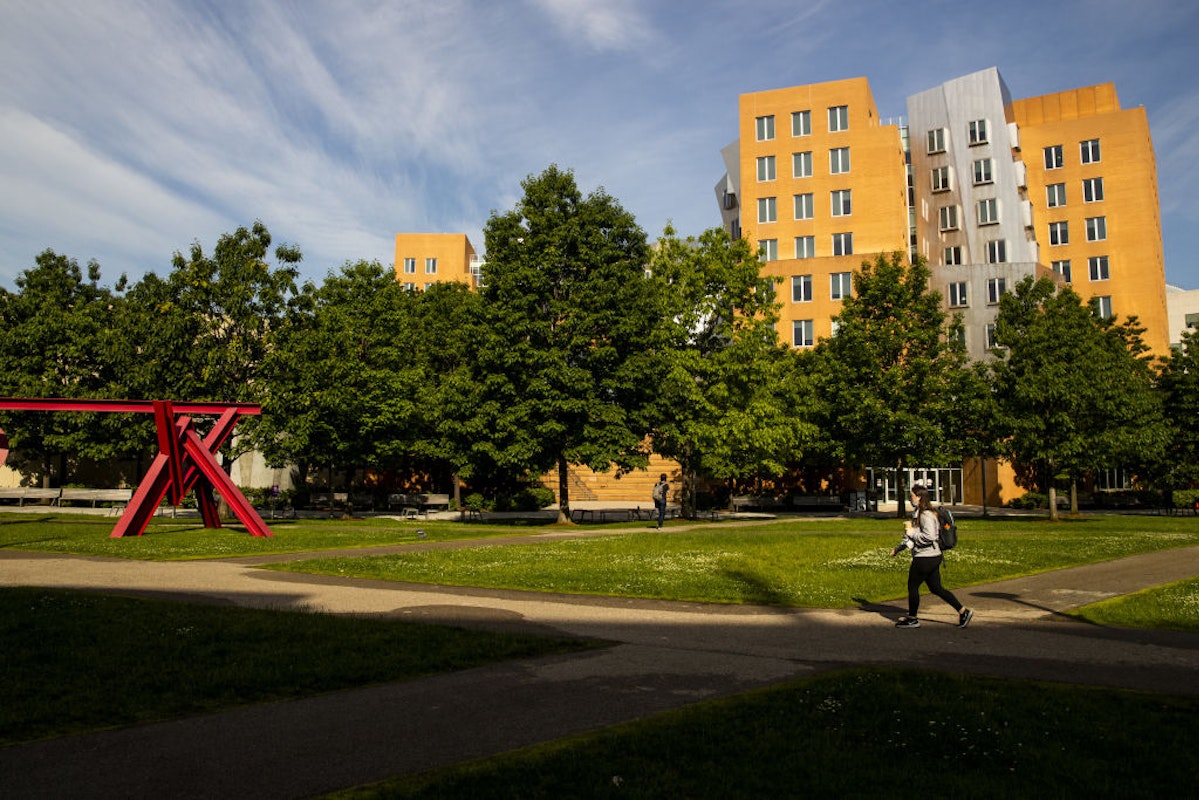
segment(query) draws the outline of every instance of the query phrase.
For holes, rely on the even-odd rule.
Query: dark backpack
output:
[[[938,522],[939,544],[941,550],[945,551],[955,548],[957,541],[957,526],[951,511],[946,507],[942,505],[936,509]]]

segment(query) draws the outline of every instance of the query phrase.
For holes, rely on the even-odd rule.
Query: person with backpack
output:
[[[911,498],[914,509],[911,523],[905,527],[904,540],[891,551],[893,557],[907,548],[913,552],[907,580],[908,598],[908,614],[896,623],[897,628],[915,628],[920,626],[918,615],[921,584],[926,584],[931,592],[941,598],[958,612],[958,627],[965,628],[973,618],[973,611],[964,607],[951,592],[943,587],[940,570],[944,558],[940,543],[938,513],[931,508],[929,492],[925,485],[918,482],[911,486]]]
[[[652,489],[652,497],[657,514],[657,528],[662,529],[667,509],[669,486],[666,474],[664,472]]]

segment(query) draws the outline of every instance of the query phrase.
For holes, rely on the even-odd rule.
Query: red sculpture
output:
[[[215,454],[231,436],[239,415],[260,415],[261,407],[257,404],[162,401],[42,399],[0,398],[0,410],[153,413],[155,417],[159,450],[146,474],[140,482],[111,535],[117,537],[142,534],[159,505],[167,495],[173,505],[178,505],[186,494],[193,489],[205,528],[220,528],[221,524],[213,494],[214,489],[220,493],[234,514],[253,536],[273,536],[269,528],[216,461]],[[202,440],[194,427],[191,415],[218,415],[217,422]],[[7,438],[0,429],[0,464],[4,463],[8,450]]]

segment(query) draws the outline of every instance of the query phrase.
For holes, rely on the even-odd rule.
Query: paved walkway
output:
[[[618,644],[602,651],[500,664],[436,677],[0,749],[0,784],[5,798],[297,798],[464,761],[597,729],[693,703],[852,664],[939,666],[964,672],[1199,694],[1199,635],[1107,629],[1072,621],[1059,612],[1105,598],[1199,574],[1199,547],[1190,547],[960,590],[958,596],[978,613],[969,629],[957,629],[949,607],[929,597],[919,630],[896,630],[891,623],[904,610],[900,601],[848,610],[797,610],[592,598],[415,586],[255,570],[258,559],[164,563],[0,552],[0,585],[32,585],[105,590],[226,602],[268,608],[305,607],[340,613],[378,613],[433,622],[543,631],[610,640]]]

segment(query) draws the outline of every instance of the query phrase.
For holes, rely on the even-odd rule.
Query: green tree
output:
[[[652,259],[652,291],[663,299],[662,330],[658,351],[662,358],[653,439],[654,452],[677,461],[682,471],[684,515],[694,517],[697,474],[727,480],[761,474],[781,475],[789,461],[800,456],[804,443],[815,436],[815,428],[797,399],[802,382],[793,352],[778,342],[774,279],[761,276],[761,263],[744,239],[733,240],[719,227],[682,241],[669,226],[659,240]]]
[[[36,257],[36,266],[18,275],[16,294],[0,289],[0,395],[40,398],[102,398],[120,394],[121,378],[114,366],[121,345],[112,332],[124,311],[124,299],[100,283],[100,266],[94,261],[88,264],[86,277],[76,260],[46,250]],[[9,465],[23,471],[40,473],[43,482],[69,480],[71,467],[80,456],[99,460],[130,455],[131,451],[120,433],[123,415],[29,412],[4,414],[1,423],[9,435],[14,454]],[[124,277],[118,283],[118,292],[124,285]]]
[[[1168,446],[1164,454],[1164,467],[1160,472],[1169,492],[1176,486],[1199,484],[1199,329],[1183,332],[1180,344],[1162,364],[1159,383],[1164,411],[1164,417],[1168,422]]]
[[[948,428],[949,413],[967,361],[956,319],[948,319],[941,307],[941,296],[929,288],[929,271],[922,257],[909,264],[898,254],[880,254],[873,263],[865,261],[853,277],[853,295],[845,300],[832,336],[819,342],[816,348],[820,361],[818,385],[824,427],[849,466],[889,465],[902,474],[906,465],[941,463],[953,454],[953,437]],[[897,514],[904,517],[905,496],[900,490]]]
[[[299,297],[271,335],[271,346],[261,368],[263,416],[254,438],[270,464],[299,464],[303,479],[311,466],[326,466],[344,478],[345,488],[350,491],[354,473],[361,467],[389,468],[398,464],[413,450],[420,426],[422,373],[416,356],[418,335],[414,325],[415,296],[395,282],[394,275],[375,261],[346,264],[338,274],[329,274],[320,286],[306,282]]]
[[[1001,300],[995,335],[997,360],[992,364],[1008,457],[1029,469],[1031,485],[1048,495],[1050,518],[1057,519],[1057,482],[1062,476],[1075,480],[1087,470],[1125,465],[1136,460],[1151,461],[1163,442],[1160,413],[1152,389],[1152,377],[1134,321],[1121,325],[1101,320],[1070,287],[1058,287],[1052,280],[1027,277]]]
[[[171,270],[164,279],[152,271],[128,291],[128,312],[120,321],[119,333],[125,343],[117,357],[121,372],[133,398],[193,401],[256,402],[261,399],[257,372],[267,353],[268,339],[295,293],[296,267],[302,256],[295,246],[279,245],[274,248],[275,265],[270,262],[272,237],[264,224],[256,221],[249,229],[243,227],[221,236],[210,255],[196,241],[186,255],[176,252]],[[244,449],[258,420],[252,417],[239,425],[240,437],[221,452],[227,466]]]
[[[478,378],[483,390],[472,424],[480,438],[472,443],[472,462],[490,464],[510,475],[543,474],[557,467],[561,520],[570,520],[568,463],[585,464],[596,470],[629,469],[647,464],[644,442],[649,431],[645,413],[654,387],[654,357],[645,348],[656,327],[654,299],[644,272],[649,260],[645,234],[629,213],[601,189],[583,197],[571,172],[553,166],[521,183],[525,192],[512,211],[492,214],[485,228],[486,253],[483,295],[488,316],[488,334],[480,344]]]

